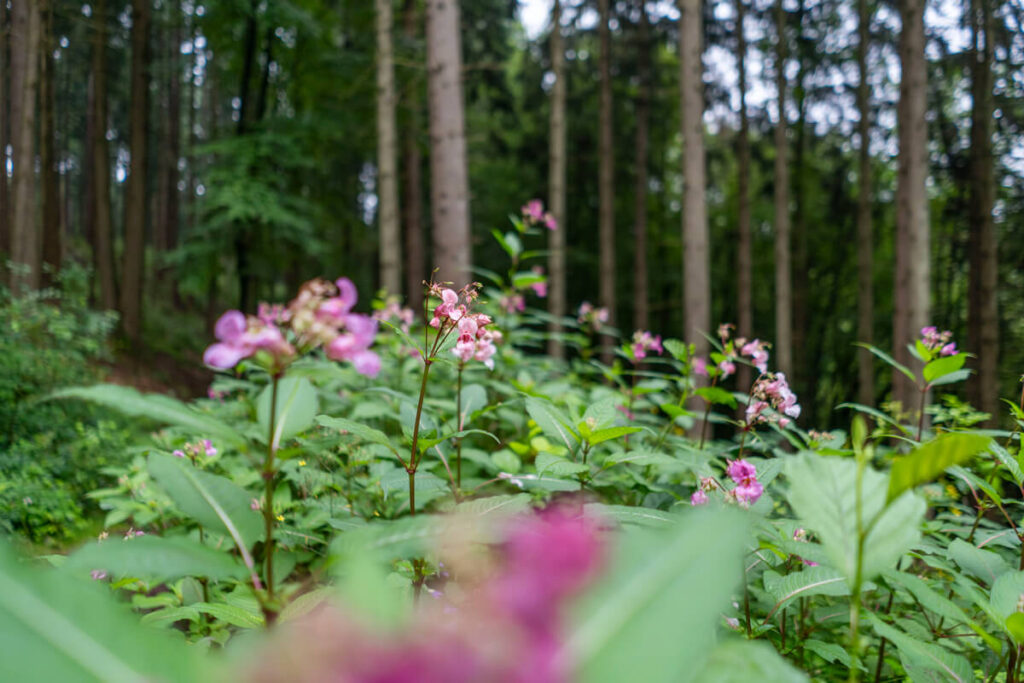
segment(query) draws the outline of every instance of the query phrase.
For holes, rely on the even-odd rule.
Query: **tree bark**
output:
[[[738,178],[737,241],[737,336],[751,339],[754,333],[753,326],[752,284],[753,280],[750,184],[750,150],[749,117],[746,103],[747,87],[746,61],[747,45],[744,30],[744,21],[746,13],[746,0],[736,0],[736,28],[740,126],[737,147]],[[743,392],[752,382],[750,366],[740,365],[737,377],[737,387]]]
[[[9,32],[8,28],[6,2],[0,1],[0,254],[4,258],[9,258],[11,246],[10,223],[10,198],[8,193],[7,170],[7,151],[10,139],[9,134],[9,104],[7,80],[7,75],[10,70],[10,62],[7,49]],[[7,282],[8,272],[0,270],[0,282]]]
[[[406,259],[405,266],[407,304],[415,311],[420,311],[424,294],[425,264],[423,225],[422,217],[423,209],[420,142],[419,138],[421,105],[418,85],[407,90],[410,94],[407,104],[407,123],[403,132],[404,181],[402,185],[403,199],[403,217]],[[406,0],[403,10],[403,34],[408,43],[413,43],[417,37],[417,0]]]
[[[427,0],[426,24],[429,122],[431,143],[431,209],[434,256],[440,280],[453,282],[460,287],[471,279],[471,242],[467,157],[461,74],[462,62],[458,0]]]
[[[614,170],[612,94],[610,66],[611,43],[609,21],[609,0],[599,0],[599,21],[598,28],[600,48],[599,62],[600,78],[599,101],[598,180],[599,204],[599,304],[608,310],[610,326],[616,324],[616,278],[614,210]],[[612,338],[604,335],[602,346],[602,360],[609,364],[613,357]]]
[[[634,258],[633,275],[634,329],[647,329],[649,325],[649,302],[647,248],[647,229],[649,124],[651,101],[650,27],[645,0],[639,0],[638,5],[640,15],[637,37],[637,56],[639,88],[635,106],[636,125],[635,152],[634,233]]]
[[[148,109],[149,24],[150,20],[149,0],[132,0],[130,124],[130,166],[125,189],[124,230],[124,244],[120,306],[124,334],[133,343],[137,343],[141,337],[143,280],[145,262],[147,141]]]
[[[787,156],[787,122],[785,106],[787,89],[785,71],[787,47],[785,16],[781,0],[778,0],[775,8],[776,40],[775,70],[777,98],[777,122],[774,133],[776,153],[774,167],[774,210],[775,310],[775,361],[779,370],[789,375],[792,371],[792,307],[789,194],[789,172]]]
[[[977,377],[968,383],[969,396],[976,407],[994,417],[988,423],[993,424],[999,410],[998,358],[999,354],[998,317],[998,242],[993,215],[995,196],[995,179],[992,144],[993,132],[993,95],[992,68],[993,54],[991,0],[971,0],[969,7],[973,40],[971,67],[972,109],[970,171],[970,216],[968,306],[968,350],[977,354]]]
[[[702,4],[701,0],[679,0],[680,20],[680,55],[681,125],[684,145],[683,154],[684,188],[682,214],[682,238],[684,255],[683,274],[684,296],[685,342],[695,345],[697,355],[707,354],[709,344],[704,335],[711,331],[710,272],[710,243],[705,194],[705,155],[703,135],[703,114],[704,106],[702,72],[702,45],[703,27]]]
[[[896,360],[906,365],[912,363],[907,345],[918,336],[920,328],[928,324],[930,300],[930,246],[929,211],[926,184],[928,172],[926,107],[927,103],[927,74],[925,52],[924,12],[925,0],[902,0],[898,3],[902,21],[899,48],[902,75],[898,108],[898,129],[899,147],[896,201],[897,205],[896,222],[895,294],[893,342]],[[894,372],[894,399],[902,404],[904,410],[912,412],[917,410],[917,391],[913,384],[899,372]]]
[[[394,77],[394,60],[392,34],[392,0],[375,0],[377,61],[376,68],[377,94],[377,123],[378,193],[380,284],[390,295],[401,292],[402,249],[397,180],[397,156],[396,99]]]
[[[92,218],[93,236],[93,253],[99,290],[99,306],[105,310],[114,310],[117,304],[112,232],[110,188],[110,160],[106,135],[108,123],[107,116],[106,0],[96,0],[94,7],[94,24],[92,59],[93,99],[94,109],[93,113],[94,127],[91,149],[92,169],[88,179],[91,186],[90,194],[93,201],[94,214]]]
[[[41,280],[45,287],[54,284],[61,265],[62,255],[62,239],[60,213],[61,199],[59,190],[56,148],[55,121],[55,100],[56,78],[53,55],[55,47],[53,27],[54,9],[51,0],[41,1],[39,8],[43,24],[40,54],[40,108],[41,112],[40,131],[40,153],[42,204],[42,261],[44,265]]]
[[[12,191],[13,205],[11,235],[11,260],[20,267],[11,277],[12,287],[16,292],[39,288],[41,262],[36,218],[35,185],[35,125],[38,78],[40,30],[41,19],[38,4],[35,0],[13,0],[11,7],[12,16],[11,45],[11,110],[12,132]]]
[[[564,358],[564,346],[559,336],[563,332],[562,320],[567,312],[566,279],[565,262],[566,234],[566,105],[567,91],[564,42],[561,31],[561,0],[554,0],[551,13],[550,44],[551,68],[555,78],[551,93],[549,140],[549,157],[548,208],[556,220],[557,229],[549,233],[549,249],[548,268],[549,288],[548,311],[551,316],[549,331],[552,335],[548,343],[548,353],[555,358]]]
[[[867,55],[869,49],[871,12],[867,0],[858,0],[858,12],[859,18],[857,56],[859,79],[857,91],[857,104],[859,113],[858,134],[859,142],[858,157],[857,246],[858,285],[857,292],[857,332],[858,340],[865,343],[874,343],[873,261],[872,188],[870,148],[870,94],[868,82]],[[874,357],[867,349],[859,349],[858,354],[858,401],[864,405],[873,405],[875,400]]]
[[[239,115],[236,128],[237,136],[245,135],[248,131],[249,113],[252,107],[250,94],[253,68],[256,59],[258,20],[258,0],[251,0],[247,17],[244,37],[239,95]],[[239,307],[242,311],[250,312],[256,309],[256,280],[248,247],[250,225],[236,225],[235,246],[236,265],[239,290]],[[211,95],[215,97],[215,90],[211,87]]]
[[[167,86],[167,107],[164,122],[166,129],[160,156],[160,178],[162,199],[160,216],[155,216],[154,247],[159,250],[174,249],[178,243],[180,208],[180,194],[178,187],[180,176],[178,165],[181,154],[181,67],[180,48],[182,41],[182,22],[180,0],[176,0],[168,5],[171,18],[171,32],[167,54],[168,81]]]

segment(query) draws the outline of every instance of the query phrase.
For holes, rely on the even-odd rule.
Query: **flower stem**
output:
[[[458,366],[456,403],[457,411],[457,431],[462,431],[463,427],[463,419],[461,407],[462,379],[464,366],[461,362]],[[460,436],[456,441],[456,489],[461,491],[461,452],[462,440]]]
[[[433,361],[428,356],[424,361],[424,367],[414,424],[410,454],[410,458],[406,468],[409,475],[409,491],[410,515],[415,517],[415,475],[419,462],[417,455],[418,451],[418,441],[421,419],[427,384],[429,371]]]
[[[273,534],[275,521],[273,507],[274,483],[275,474],[274,465],[277,445],[275,439],[276,408],[278,392],[279,377],[276,373],[271,380],[271,396],[267,446],[267,450],[262,473],[265,488],[263,512],[265,531],[265,578],[267,586],[268,599],[272,601],[274,597],[273,557],[275,548]]]
[[[925,409],[925,405],[927,393],[927,387],[920,389],[921,399],[920,397],[919,414],[917,437],[917,441],[920,443],[922,439],[923,433]]]

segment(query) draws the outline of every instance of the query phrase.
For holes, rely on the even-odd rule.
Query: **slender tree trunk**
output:
[[[566,108],[567,91],[564,42],[561,31],[561,0],[554,0],[551,13],[550,44],[551,66],[555,79],[551,92],[551,104],[549,138],[549,190],[548,207],[557,222],[557,229],[549,233],[549,252],[548,264],[549,288],[548,311],[552,318],[548,331],[553,335],[548,342],[549,354],[557,358],[564,358],[564,347],[558,335],[564,330],[561,322],[567,311],[565,256],[566,240]]]
[[[736,28],[740,118],[740,126],[737,147],[738,178],[737,247],[737,335],[749,339],[753,336],[753,318],[752,285],[753,280],[750,185],[750,149],[749,118],[746,104],[747,86],[746,64],[747,46],[744,30],[744,22],[746,11],[746,0],[736,0]],[[751,372],[748,366],[740,364],[737,379],[739,391],[744,391],[751,384]]]
[[[10,61],[7,48],[9,31],[7,16],[6,2],[0,1],[0,258],[9,258],[11,246],[10,223],[10,199],[8,193],[7,171],[8,147],[10,141],[8,124],[9,118],[8,77],[10,70]],[[6,282],[8,274],[4,268],[0,273],[0,282]]]
[[[930,237],[926,183],[928,172],[926,107],[927,103],[927,74],[925,52],[924,12],[925,0],[901,0],[899,6],[902,22],[899,47],[902,74],[898,110],[898,129],[899,147],[897,189],[895,288],[894,327],[893,342],[896,360],[910,365],[910,355],[907,347],[917,336],[921,327],[928,323],[930,312]],[[894,372],[894,398],[901,403],[905,411],[916,411],[918,391],[901,373]]]
[[[402,249],[397,180],[397,154],[396,101],[394,77],[394,60],[392,34],[392,0],[375,0],[376,13],[377,57],[376,71],[377,89],[377,126],[379,246],[380,270],[380,284],[388,293],[395,294],[401,292]]]
[[[41,114],[40,131],[40,154],[42,201],[42,261],[45,266],[42,278],[43,285],[53,285],[61,266],[62,244],[60,213],[61,200],[59,189],[56,149],[55,120],[55,91],[56,87],[53,55],[55,46],[53,27],[54,9],[50,1],[39,3],[43,24],[40,57],[41,76],[39,93]]]
[[[237,136],[245,135],[248,130],[249,116],[252,106],[250,94],[253,69],[256,57],[258,22],[258,0],[251,0],[247,18],[243,45],[242,66],[239,95],[239,116],[236,129]],[[251,226],[243,224],[236,227],[235,250],[237,274],[239,289],[239,306],[242,311],[250,312],[254,310],[256,305],[256,280],[249,251],[248,244],[252,231]],[[211,98],[217,93],[211,88]]]
[[[156,250],[167,250],[177,247],[179,229],[180,197],[178,186],[180,175],[178,165],[181,154],[180,132],[181,126],[181,69],[180,48],[182,40],[182,21],[180,0],[176,0],[168,5],[170,32],[166,53],[168,79],[166,86],[166,109],[163,123],[165,130],[159,155],[160,210],[154,217],[154,228],[153,245]]]
[[[407,304],[415,311],[421,311],[425,276],[424,270],[425,258],[422,214],[423,210],[420,143],[419,134],[421,103],[418,80],[408,87],[409,99],[407,105],[408,114],[407,123],[403,134],[404,180],[402,184],[403,198],[403,216],[406,258],[405,266]],[[413,44],[418,35],[417,0],[406,0],[403,10],[403,33],[407,42]]]
[[[698,356],[706,354],[709,346],[704,335],[711,332],[710,271],[710,241],[705,198],[705,156],[703,134],[703,118],[704,104],[702,75],[703,29],[702,2],[698,0],[679,0],[680,20],[681,110],[681,123],[684,146],[683,155],[684,188],[682,214],[682,238],[684,255],[683,274],[684,295],[685,341],[695,345]]]
[[[775,274],[775,360],[780,371],[791,375],[792,367],[792,308],[789,195],[789,172],[787,154],[787,122],[785,106],[787,90],[785,72],[787,48],[785,17],[782,1],[778,0],[775,8],[776,38],[776,52],[775,63],[778,119],[774,134],[776,152],[774,168],[774,223],[775,227],[774,246]]]
[[[810,193],[807,189],[807,99],[806,78],[808,70],[808,59],[806,53],[806,40],[803,36],[805,9],[805,0],[798,0],[797,7],[795,33],[798,37],[793,46],[798,65],[796,80],[791,88],[797,111],[797,119],[795,123],[795,137],[790,165],[792,178],[790,197],[791,201],[790,260],[790,292],[791,300],[789,370],[790,383],[800,394],[813,391],[806,383],[810,368],[808,363],[793,364],[792,357],[807,358],[807,337],[810,313],[808,299],[809,278],[808,239],[808,206],[810,202]],[[797,279],[792,277],[793,272],[805,274]],[[812,416],[816,405],[811,401]]]
[[[89,176],[95,213],[92,219],[93,231],[93,247],[96,275],[99,285],[99,304],[105,311],[117,308],[116,284],[113,249],[110,189],[110,160],[106,135],[108,123],[107,118],[106,0],[96,0],[94,7],[93,59],[92,70],[93,85],[94,123],[95,128],[91,146],[92,170]]]
[[[22,268],[13,275],[11,280],[14,290],[37,289],[40,283],[40,269],[41,263],[36,219],[35,182],[35,126],[41,20],[38,2],[34,0],[12,0],[11,61],[11,103],[13,168],[12,181],[13,208],[11,238],[11,260]]]
[[[971,74],[973,103],[971,133],[971,169],[969,262],[970,266],[968,302],[968,349],[977,355],[977,377],[968,384],[973,405],[996,418],[999,408],[998,358],[999,354],[998,317],[998,242],[993,215],[995,196],[995,179],[992,144],[993,130],[993,104],[992,65],[993,57],[991,0],[970,0],[969,7],[973,39]]]
[[[431,203],[433,250],[440,281],[452,281],[459,287],[470,280],[471,254],[471,239],[467,157],[461,74],[462,62],[458,0],[427,0],[426,33],[431,150]]]
[[[869,30],[871,17],[868,0],[858,0],[859,25],[858,30],[857,62],[859,74],[857,93],[857,104],[859,112],[858,137],[859,189],[857,207],[857,253],[858,275],[857,333],[859,342],[874,343],[873,259],[874,245],[872,233],[872,186],[870,148],[870,94],[868,82],[867,59],[870,36]],[[875,398],[874,373],[874,357],[866,348],[858,351],[858,394],[860,403],[873,406]]]
[[[148,119],[148,54],[150,11],[149,0],[132,0],[131,61],[130,142],[130,168],[126,183],[124,217],[124,249],[122,269],[121,306],[123,331],[131,342],[138,343],[141,333],[143,275],[145,264],[146,205],[146,142]]]
[[[599,0],[599,22],[598,29],[600,46],[599,65],[600,70],[598,163],[599,179],[599,304],[608,310],[610,325],[616,324],[616,273],[614,209],[614,170],[613,127],[611,68],[611,43],[609,21],[609,0]],[[612,346],[613,340],[606,336],[603,340],[602,360],[609,364],[613,357]]]
[[[650,55],[650,29],[645,0],[639,0],[640,21],[637,36],[638,53],[637,57],[639,86],[635,107],[636,123],[635,152],[634,231],[634,328],[647,329],[649,325],[649,302],[647,248],[647,224],[649,125],[652,82]]]

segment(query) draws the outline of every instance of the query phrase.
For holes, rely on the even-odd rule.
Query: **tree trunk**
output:
[[[0,257],[5,259],[9,257],[11,246],[10,223],[10,199],[8,193],[7,170],[7,151],[10,139],[9,134],[9,104],[7,82],[7,75],[10,70],[10,64],[7,47],[9,31],[7,21],[6,2],[0,1]],[[0,273],[0,283],[7,281],[8,274],[4,268]]]
[[[993,216],[995,185],[992,144],[993,132],[993,104],[992,65],[993,57],[991,0],[971,0],[969,7],[973,40],[971,67],[972,107],[970,174],[970,214],[968,312],[968,350],[977,355],[977,378],[968,383],[971,401],[979,409],[994,416],[989,422],[994,423],[999,410],[998,358],[999,354],[997,289],[998,281],[998,243]]]
[[[161,198],[160,213],[154,217],[154,249],[167,250],[175,248],[178,242],[180,207],[180,194],[178,187],[180,175],[178,165],[181,154],[180,130],[181,126],[181,69],[180,48],[182,40],[182,23],[180,0],[168,4],[171,27],[171,33],[166,53],[168,77],[167,86],[166,115],[163,122],[166,129],[159,156],[160,171],[159,176]]]
[[[406,258],[405,267],[407,304],[415,311],[421,311],[424,289],[423,283],[425,279],[424,269],[425,259],[422,215],[423,209],[419,131],[421,103],[419,96],[420,90],[417,83],[415,87],[409,87],[408,115],[407,124],[403,133],[404,180],[402,184],[403,198],[403,216]],[[403,33],[408,43],[413,43],[417,36],[417,0],[406,0],[403,10]]]
[[[392,29],[392,0],[375,0],[377,61],[376,68],[377,92],[377,126],[379,247],[380,269],[380,284],[390,295],[401,292],[402,251],[397,182],[397,135],[395,115],[396,101],[394,77]]]
[[[103,310],[114,310],[117,305],[112,232],[110,186],[110,160],[106,135],[108,123],[107,117],[106,0],[96,0],[94,7],[94,25],[92,63],[94,118],[94,128],[91,147],[92,171],[89,175],[90,190],[95,212],[92,219],[93,233],[93,252],[97,280],[99,284],[99,304]]]
[[[787,155],[786,83],[785,66],[787,55],[785,16],[781,0],[775,6],[776,40],[776,58],[775,62],[777,101],[777,122],[774,133],[776,153],[774,167],[774,223],[775,227],[774,244],[775,276],[775,361],[779,370],[787,374],[792,373],[792,301],[790,253],[789,174]]]
[[[740,126],[737,147],[738,178],[737,243],[737,335],[749,339],[753,337],[753,318],[752,285],[753,280],[750,185],[750,149],[749,118],[746,103],[747,88],[746,71],[747,44],[744,31],[745,7],[746,0],[736,0],[736,29],[738,78],[739,88]],[[750,366],[740,364],[737,379],[737,388],[744,392],[752,382]]]
[[[150,12],[148,0],[132,0],[130,124],[130,166],[126,183],[124,213],[124,248],[122,268],[121,299],[122,326],[127,339],[136,344],[141,337],[141,325],[146,223],[146,139],[148,120],[148,53]]]
[[[871,17],[868,0],[858,0],[859,25],[858,30],[857,63],[859,74],[857,93],[857,104],[859,112],[858,136],[859,140],[858,163],[857,244],[858,287],[857,292],[857,332],[858,340],[865,343],[874,343],[873,325],[874,313],[873,288],[872,184],[870,150],[870,94],[868,82],[867,59],[870,38],[869,29]],[[858,395],[860,404],[872,406],[875,400],[874,371],[874,356],[865,348],[858,351]]]
[[[703,21],[701,0],[679,0],[680,19],[681,113],[681,125],[684,145],[683,154],[684,188],[682,214],[682,239],[684,255],[683,272],[684,295],[685,341],[695,345],[697,355],[707,354],[709,344],[704,335],[711,331],[710,272],[710,242],[705,199],[705,156],[703,136],[703,116],[704,106],[702,72],[702,51]]]
[[[896,360],[906,365],[912,363],[907,345],[917,338],[920,328],[928,323],[930,298],[930,237],[926,183],[928,172],[926,107],[927,103],[927,74],[925,52],[924,12],[925,0],[901,0],[899,7],[902,21],[899,48],[902,75],[898,108],[898,133],[899,143],[897,193],[894,325],[893,342]],[[901,403],[904,410],[917,414],[918,394],[913,384],[899,372],[894,372],[894,399]]]
[[[614,170],[612,94],[610,67],[610,53],[609,0],[599,0],[599,22],[598,29],[600,46],[599,65],[600,70],[598,163],[599,219],[599,304],[609,311],[609,325],[616,325],[616,281],[614,203]],[[613,357],[613,338],[604,336],[602,346],[602,360],[610,365]]]
[[[40,136],[40,154],[42,201],[42,261],[45,266],[41,282],[46,286],[54,284],[61,266],[62,254],[62,239],[60,215],[61,198],[59,190],[56,148],[55,121],[56,117],[55,106],[56,75],[54,68],[54,57],[55,39],[53,26],[54,10],[52,2],[40,3],[40,9],[43,25],[40,55],[40,105],[41,113]]]
[[[471,242],[467,157],[463,103],[461,39],[458,0],[427,0],[426,33],[431,150],[431,207],[434,256],[440,281],[453,281],[459,288],[470,280]]]
[[[791,183],[789,196],[791,200],[790,261],[789,265],[790,279],[791,312],[789,332],[790,343],[788,376],[790,385],[800,395],[814,391],[807,384],[810,368],[808,363],[792,364],[793,357],[808,358],[807,335],[810,314],[808,299],[809,278],[808,237],[808,209],[810,193],[807,189],[807,96],[806,79],[809,68],[809,61],[806,51],[806,40],[803,36],[804,21],[806,14],[804,0],[798,0],[795,27],[795,33],[799,38],[793,46],[798,66],[796,79],[791,88],[797,111],[790,169]],[[805,275],[795,279],[791,276],[794,271]]]
[[[638,2],[640,17],[637,38],[637,56],[639,88],[635,106],[636,125],[635,152],[634,235],[634,270],[633,275],[634,329],[647,329],[649,325],[649,303],[647,249],[647,225],[649,125],[651,100],[650,28],[644,0]]]
[[[551,103],[549,137],[549,188],[548,208],[556,220],[557,229],[549,233],[549,250],[548,266],[549,288],[548,311],[552,318],[549,324],[549,332],[553,335],[548,342],[548,353],[556,358],[564,358],[564,346],[559,336],[564,329],[561,322],[567,311],[565,256],[566,234],[566,109],[567,90],[564,43],[561,31],[561,0],[554,0],[551,13],[550,44],[551,68],[555,78],[551,93]]]
[[[248,116],[252,106],[250,97],[252,73],[256,57],[258,22],[258,0],[251,0],[247,18],[243,45],[242,66],[239,95],[239,116],[236,129],[238,137],[247,133],[249,120]],[[250,225],[236,225],[235,246],[236,265],[239,290],[239,308],[246,312],[254,312],[256,305],[256,282],[248,246],[250,234]],[[211,88],[211,100],[215,101],[216,90]]]
[[[12,288],[16,290],[37,289],[40,283],[40,265],[39,235],[36,222],[35,179],[35,124],[38,77],[40,30],[41,19],[38,4],[35,0],[13,0],[11,7],[12,14],[11,47],[11,106],[13,167],[12,182],[13,207],[11,237],[11,259],[20,269],[11,275]]]

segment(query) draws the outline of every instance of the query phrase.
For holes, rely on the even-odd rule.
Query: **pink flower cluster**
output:
[[[208,458],[217,454],[217,450],[209,439],[204,439],[198,443],[186,443],[182,450],[174,450],[172,454],[177,457],[187,457],[194,459],[201,454],[205,454]]]
[[[397,298],[389,298],[384,307],[375,311],[372,316],[375,320],[386,322],[397,321],[402,331],[408,334],[411,326],[414,321],[415,315],[412,309],[407,307],[402,307]]]
[[[797,402],[797,397],[791,390],[784,374],[780,373],[764,373],[755,383],[751,392],[751,398],[746,410],[746,416],[747,424],[768,423],[777,421],[780,427],[786,427],[790,422],[801,414],[801,407]]]
[[[751,363],[763,374],[767,372],[767,365],[769,357],[767,349],[769,343],[756,339],[749,342],[741,338],[736,340],[736,344],[740,347],[740,351],[741,355],[751,358]]]
[[[757,479],[756,467],[745,460],[740,459],[728,462],[726,473],[736,485],[728,495],[736,500],[740,505],[747,506],[751,505],[757,501],[763,493],[763,486]]]
[[[580,306],[577,313],[577,322],[582,325],[596,330],[609,322],[609,312],[607,308],[601,307],[596,307],[588,302],[584,301]]]
[[[499,300],[499,305],[505,312],[510,314],[517,313],[521,313],[525,311],[525,298],[521,293],[511,293],[503,294]]]
[[[562,617],[567,602],[595,576],[602,566],[603,546],[596,523],[573,515],[568,509],[557,508],[511,521],[490,564],[457,559],[457,555],[480,557],[478,552],[455,551],[453,557],[459,566],[459,591],[446,591],[446,573],[424,586],[424,598],[409,623],[397,630],[386,632],[367,627],[325,605],[306,617],[281,625],[244,679],[250,681],[345,681],[349,683],[470,683],[478,680],[499,683],[567,683],[573,679],[573,663],[567,658],[562,635]]]
[[[645,358],[650,352],[654,352],[661,356],[663,349],[660,335],[652,335],[649,331],[641,330],[635,331],[629,348],[635,361]]]
[[[542,224],[548,229],[552,231],[557,229],[557,222],[554,217],[550,212],[545,212],[542,201],[538,199],[532,199],[522,206],[521,210],[524,220],[530,224]]]
[[[926,349],[934,354],[937,350],[940,356],[952,356],[958,353],[955,342],[951,342],[952,332],[947,330],[941,332],[934,326],[928,326],[921,329],[922,343]]]
[[[496,352],[495,342],[500,341],[502,335],[500,331],[487,329],[484,327],[492,322],[491,318],[484,313],[474,314],[470,313],[462,317],[457,323],[459,335],[453,353],[460,363],[466,363],[473,359],[481,362],[490,369],[494,369],[494,362],[493,357]]]
[[[219,369],[230,369],[246,358],[254,356],[275,372],[281,371],[300,353],[323,347],[328,357],[334,360],[352,362],[357,372],[374,378],[380,370],[380,358],[371,350],[378,328],[378,322],[369,316],[351,312],[358,299],[356,287],[348,278],[340,278],[334,284],[317,278],[304,284],[295,299],[286,306],[261,304],[257,316],[246,316],[237,310],[227,311],[218,321],[214,332],[219,342],[207,348],[203,360],[208,366]]]

